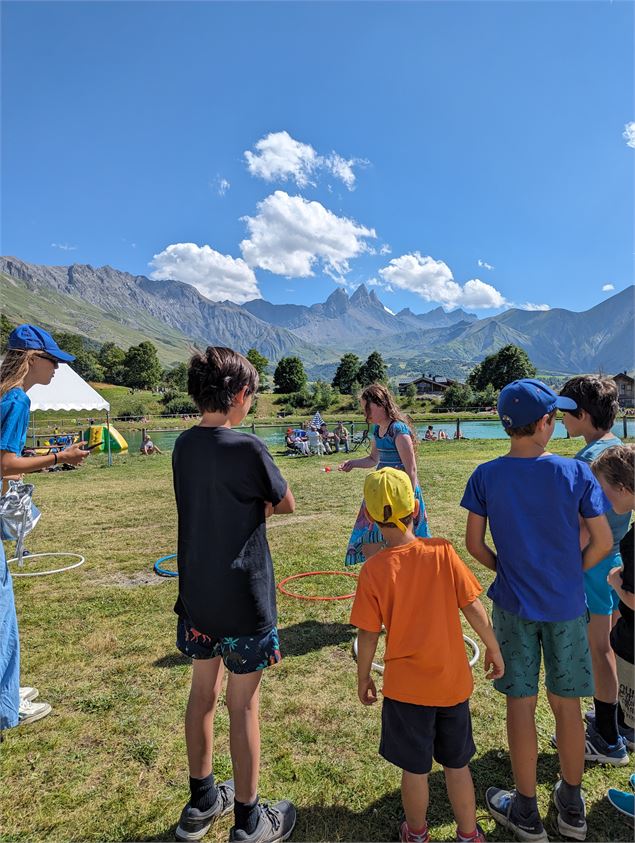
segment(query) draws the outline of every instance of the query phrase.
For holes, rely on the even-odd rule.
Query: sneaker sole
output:
[[[583,827],[572,826],[567,823],[561,818],[559,807],[555,791],[553,795],[553,800],[557,813],[557,825],[561,836],[580,841],[585,841],[588,829],[586,822],[585,822]]]
[[[49,705],[46,709],[36,714],[29,715],[19,720],[18,726],[28,725],[44,718],[50,714],[53,708]]]
[[[505,814],[501,813],[491,806],[486,798],[486,803],[488,811],[497,822],[504,827],[510,830],[516,835],[519,840],[531,842],[542,841],[550,841],[545,830],[542,834],[532,834],[521,829],[514,825]]]
[[[179,841],[197,841],[203,838],[208,832],[216,818],[210,820],[209,824],[203,828],[195,832],[188,832],[180,826],[177,826],[175,833],[175,839]]]
[[[606,765],[620,767],[625,766],[629,764],[629,757],[625,753],[625,756],[621,758],[613,758],[596,753],[585,751],[585,761],[591,761],[600,763]]]

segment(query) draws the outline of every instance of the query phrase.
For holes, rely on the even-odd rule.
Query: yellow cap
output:
[[[389,467],[385,467],[377,471],[372,472],[367,475],[364,486],[364,498],[368,513],[373,520],[379,522],[390,522],[399,528],[402,532],[406,532],[406,527],[400,519],[413,514],[415,507],[415,499],[410,478],[404,471]],[[391,514],[389,518],[384,517],[384,506],[391,506]]]

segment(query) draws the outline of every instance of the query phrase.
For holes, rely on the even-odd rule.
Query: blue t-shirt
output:
[[[25,445],[28,430],[31,401],[23,389],[15,387],[4,394],[0,400],[0,451],[6,451],[20,456]]]
[[[392,467],[404,470],[402,461],[396,445],[396,437],[400,435],[411,435],[408,426],[403,421],[395,420],[390,423],[388,428],[382,437],[379,433],[379,425],[374,425],[372,434],[374,438],[378,454],[378,461],[377,468]]]
[[[497,555],[496,577],[487,594],[500,607],[527,620],[553,622],[571,620],[583,614],[586,608],[580,539],[579,515],[585,518],[596,517],[610,510],[610,504],[588,466],[580,461],[547,453],[539,458],[501,457],[478,466],[468,481],[460,506],[488,519]]]
[[[619,515],[611,508],[606,514],[613,535],[614,545],[610,556],[614,556],[619,555],[619,545],[622,538],[626,535],[630,524],[631,512]],[[607,448],[614,447],[622,444],[622,442],[617,436],[612,438],[595,441],[584,446],[576,455],[576,459],[583,461],[590,464]],[[621,564],[621,558],[615,564]]]

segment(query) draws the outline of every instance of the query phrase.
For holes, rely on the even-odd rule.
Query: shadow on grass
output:
[[[307,620],[279,629],[280,647],[283,657],[293,657],[302,656],[329,646],[336,646],[343,643],[352,642],[354,635],[354,629],[351,625],[337,622],[332,623],[313,620]]]
[[[171,668],[183,666],[191,664],[191,659],[178,651],[159,658],[154,662],[154,667],[165,668]]]

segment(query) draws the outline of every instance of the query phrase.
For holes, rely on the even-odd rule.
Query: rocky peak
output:
[[[345,313],[349,306],[349,298],[346,292],[342,287],[338,287],[331,293],[324,304],[324,310],[327,315],[337,315]]]

